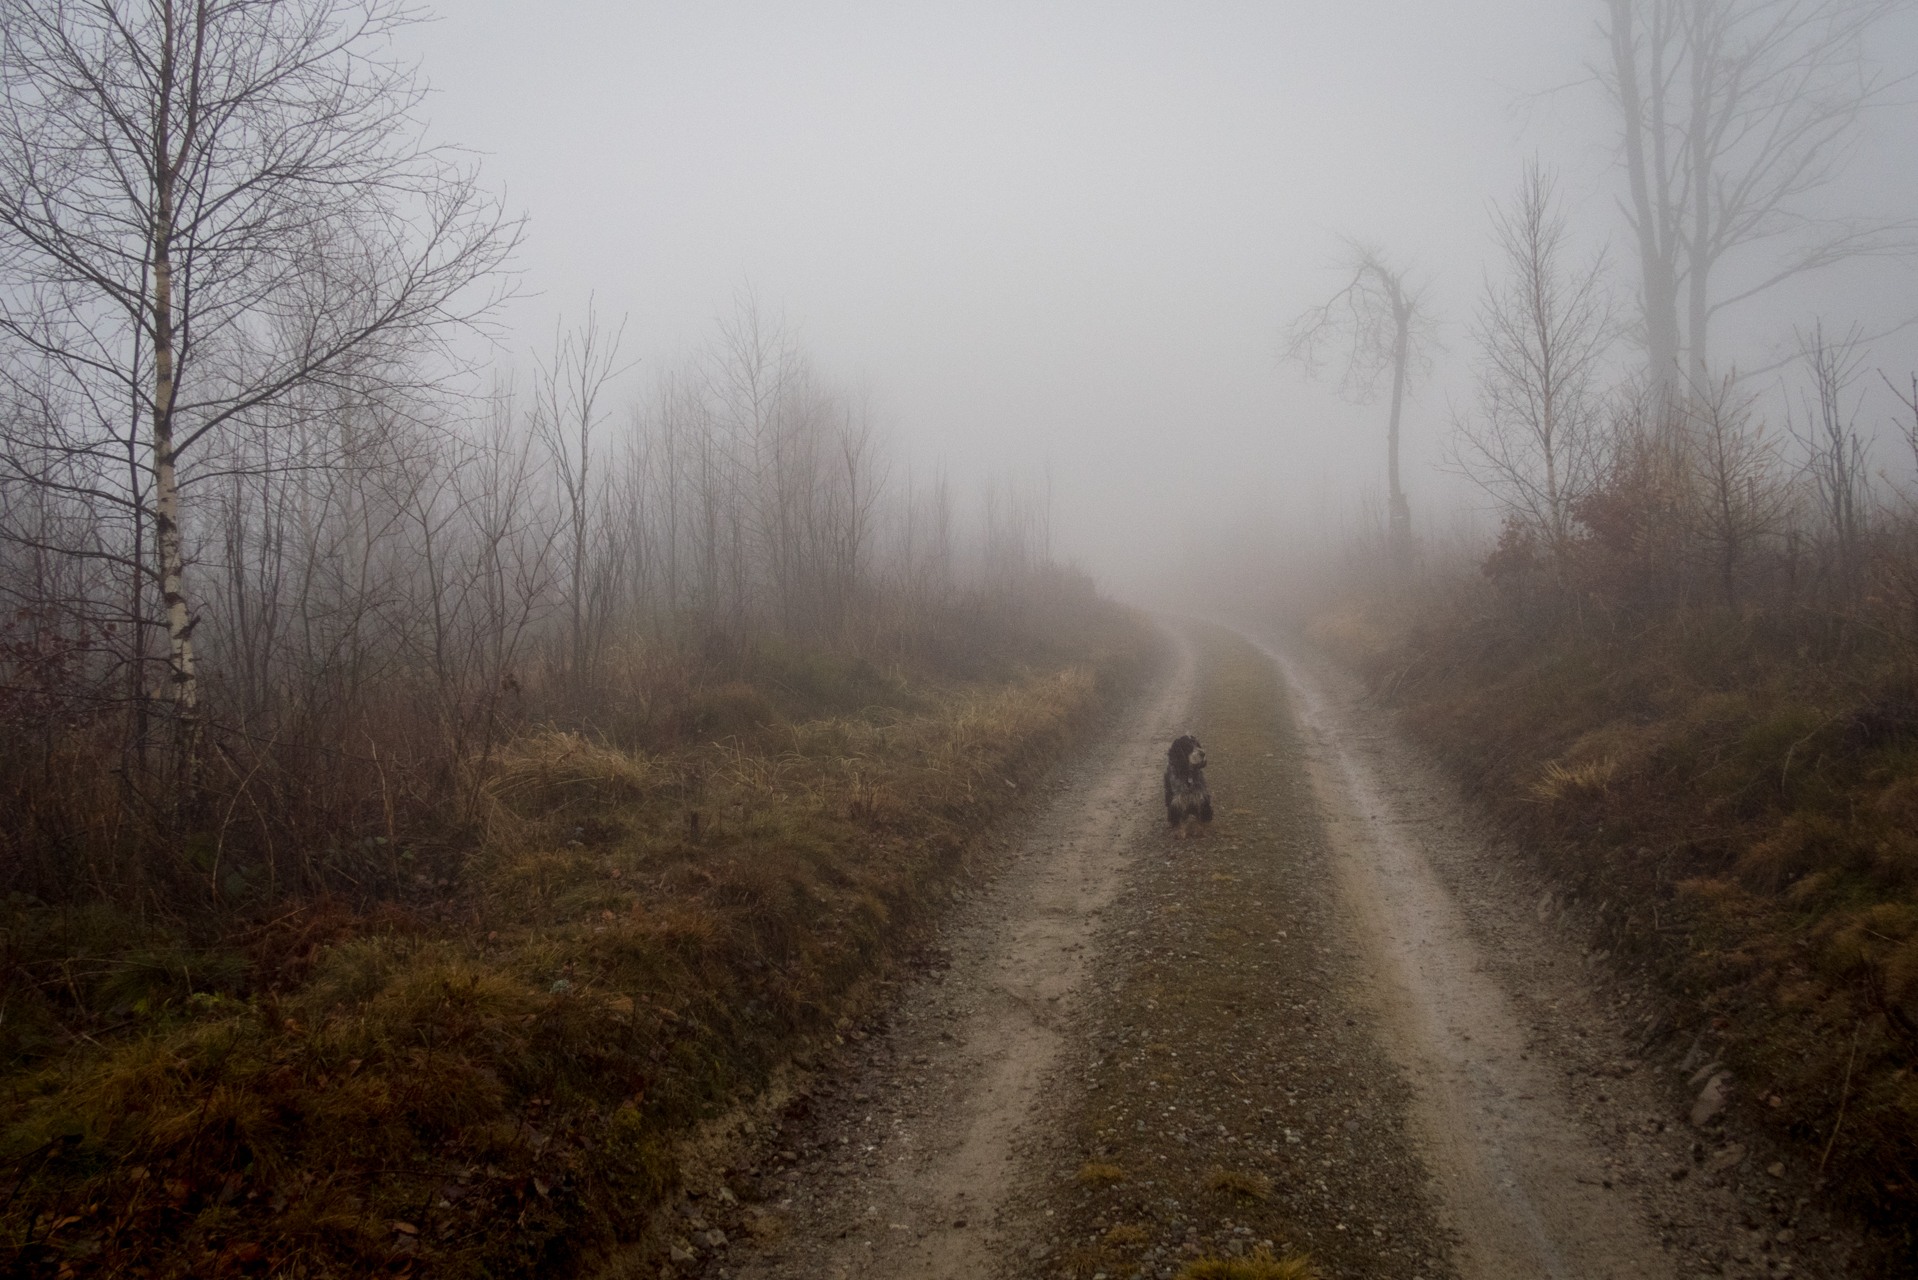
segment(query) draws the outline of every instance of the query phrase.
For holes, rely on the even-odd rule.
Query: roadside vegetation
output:
[[[1666,405],[1626,393],[1587,403],[1578,484],[1551,494],[1529,461],[1493,485],[1507,516],[1495,547],[1416,582],[1389,574],[1372,590],[1325,598],[1308,627],[1322,646],[1354,663],[1582,904],[1592,923],[1591,949],[1657,974],[1670,1008],[1644,1028],[1646,1047],[1698,1068],[1720,1062],[1735,1074],[1730,1111],[1796,1150],[1791,1168],[1876,1224],[1908,1259],[1918,1193],[1918,621],[1918,501],[1866,467],[1845,408],[1846,354],[1818,345],[1810,350],[1812,429],[1776,430],[1754,405],[1721,393]]]
[[[814,370],[787,327],[746,296],[696,355],[630,396],[622,327],[594,314],[557,334],[522,381],[459,364],[450,330],[486,321],[519,232],[456,157],[417,144],[415,69],[385,52],[414,10],[311,2],[115,12],[10,5],[0,169],[37,192],[0,230],[10,310],[0,344],[0,1271],[47,1276],[559,1275],[666,1260],[651,1224],[700,1133],[856,1019],[968,869],[980,833],[1150,660],[1149,631],[1050,555],[1047,508],[1004,477],[963,505],[943,478],[905,475],[863,404]]]
[[[7,899],[4,1243],[10,1269],[43,1274],[569,1274],[621,1250],[651,1256],[651,1211],[677,1190],[677,1154],[700,1122],[725,1114],[862,1012],[895,960],[919,946],[941,900],[967,879],[972,839],[1020,794],[1004,781],[1055,755],[1124,684],[1143,655],[1135,625],[1088,595],[992,635],[1005,648],[991,671],[881,674],[855,657],[765,645],[728,671],[676,670],[694,692],[678,710],[707,727],[648,745],[616,743],[602,733],[531,725],[472,766],[465,824],[408,820],[389,839],[341,831],[321,862],[339,881],[227,892],[182,847],[151,833],[137,848],[155,873],[145,898],[94,878],[104,864],[84,858],[69,881]],[[110,810],[115,792],[93,793],[76,746],[53,783],[10,798]],[[228,865],[252,868],[268,856],[264,841],[247,832],[227,841]]]

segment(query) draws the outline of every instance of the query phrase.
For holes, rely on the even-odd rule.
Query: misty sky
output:
[[[485,175],[530,222],[506,346],[522,358],[596,295],[602,314],[628,314],[629,395],[684,358],[746,287],[795,326],[822,373],[869,396],[881,422],[918,469],[942,460],[963,480],[997,468],[1035,476],[1052,463],[1062,547],[1117,588],[1179,528],[1190,543],[1276,512],[1288,525],[1344,518],[1384,488],[1384,406],[1352,407],[1275,360],[1284,323],[1338,282],[1330,267],[1341,233],[1370,238],[1429,274],[1448,349],[1406,416],[1407,485],[1423,532],[1464,496],[1439,469],[1449,416],[1470,404],[1468,320],[1487,264],[1489,202],[1506,197],[1531,153],[1559,168],[1570,211],[1593,248],[1609,238],[1631,284],[1608,122],[1586,67],[1600,54],[1596,0],[1358,0],[1261,4],[557,3],[439,0],[436,23],[413,32],[435,93],[424,108],[433,134],[482,152]],[[1876,120],[1847,200],[1918,210],[1918,114],[1905,107]],[[1918,298],[1912,271],[1880,265],[1800,291],[1791,308],[1878,320]],[[1918,67],[1918,24],[1906,20],[1878,46],[1890,63]],[[1789,335],[1789,319],[1745,316],[1739,340],[1758,351]],[[1880,350],[1894,370],[1914,363],[1913,342],[1899,338]]]

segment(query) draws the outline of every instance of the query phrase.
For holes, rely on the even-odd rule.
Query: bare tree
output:
[[[1900,420],[1898,429],[1913,456],[1914,462],[1918,462],[1918,374],[1909,375],[1909,393],[1902,390],[1881,370],[1879,376],[1902,406],[1908,418]]]
[[[1869,68],[1862,51],[1866,36],[1901,0],[1605,0],[1609,60],[1601,75],[1618,113],[1629,194],[1623,206],[1638,247],[1644,339],[1651,381],[1667,393],[1688,380],[1709,395],[1710,327],[1717,314],[1795,277],[1861,256],[1910,253],[1918,220],[1835,216],[1817,211],[1813,199],[1840,176],[1857,148],[1860,120],[1898,82]],[[1719,270],[1746,250],[1735,284],[1721,286]]]
[[[1604,408],[1598,382],[1614,333],[1610,295],[1605,288],[1603,255],[1577,266],[1566,262],[1568,231],[1557,205],[1554,179],[1534,161],[1528,164],[1514,202],[1494,213],[1495,238],[1505,265],[1505,278],[1486,283],[1477,318],[1479,413],[1456,424],[1456,455],[1462,469],[1495,496],[1507,512],[1541,534],[1561,566],[1571,538],[1576,506],[1606,471]]]
[[[552,357],[540,364],[533,413],[533,429],[552,465],[567,532],[568,594],[571,678],[576,691],[585,688],[595,630],[606,603],[606,590],[594,590],[591,576],[594,559],[591,541],[600,512],[595,502],[594,435],[605,419],[602,402],[608,384],[631,366],[620,361],[626,318],[609,334],[601,330],[596,310],[589,301],[587,317],[580,329],[556,333]]]
[[[1862,370],[1866,355],[1856,328],[1838,340],[1827,339],[1821,322],[1799,340],[1813,385],[1805,395],[1805,430],[1792,429],[1805,453],[1805,465],[1821,520],[1830,538],[1837,586],[1847,596],[1855,587],[1862,564],[1868,479],[1868,447],[1856,430],[1856,400],[1849,391]]]
[[[233,434],[270,428],[268,407],[291,404],[296,388],[359,379],[362,390],[401,380],[449,324],[483,317],[497,297],[473,287],[503,265],[518,235],[457,155],[421,145],[410,113],[423,92],[413,66],[394,60],[390,38],[417,17],[401,0],[3,0],[0,20],[0,375],[15,388],[46,387],[67,412],[65,449],[89,470],[85,495],[147,523],[170,651],[167,681],[189,772],[199,717],[186,546],[193,460]],[[113,479],[132,458],[133,482]]]
[[[1389,547],[1393,562],[1402,571],[1410,567],[1411,555],[1410,509],[1401,485],[1399,450],[1402,405],[1411,379],[1430,364],[1425,349],[1435,341],[1436,321],[1424,301],[1424,288],[1411,285],[1407,269],[1393,265],[1378,247],[1348,240],[1344,266],[1349,282],[1327,301],[1304,312],[1287,328],[1283,356],[1314,374],[1321,369],[1329,353],[1341,364],[1340,392],[1362,402],[1369,401],[1389,376],[1390,412],[1388,428]]]
[[[1775,446],[1762,421],[1752,419],[1752,399],[1735,391],[1736,375],[1728,374],[1688,400],[1680,431],[1690,471],[1692,538],[1708,552],[1727,606],[1739,605],[1739,576],[1764,538],[1776,534],[1784,523],[1790,503],[1789,487],[1781,480]]]

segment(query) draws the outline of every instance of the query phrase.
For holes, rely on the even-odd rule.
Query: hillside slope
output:
[[[1574,898],[1596,953],[1653,975],[1664,1006],[1643,1028],[1647,1046],[1683,1044],[1692,1067],[1723,1064],[1716,1087],[1708,1071],[1690,1086],[1723,1093],[1729,1115],[1780,1142],[1817,1189],[1872,1224],[1901,1274],[1912,1269],[1912,1218],[1918,1210],[1918,968],[1918,701],[1908,660],[1865,628],[1719,611],[1671,615],[1624,635],[1601,628],[1526,628],[1492,611],[1404,611],[1351,602],[1321,615],[1310,628],[1319,644],[1361,670],[1419,738],[1440,752],[1463,784]]]

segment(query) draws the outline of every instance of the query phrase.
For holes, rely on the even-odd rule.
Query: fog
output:
[[[487,178],[528,221],[516,300],[502,315],[495,361],[524,362],[593,301],[603,316],[627,315],[625,398],[684,360],[746,293],[791,325],[823,374],[864,393],[903,463],[919,475],[943,465],[964,485],[992,475],[1051,479],[1056,550],[1086,566],[1111,590],[1134,595],[1194,557],[1225,557],[1248,537],[1293,537],[1377,518],[1384,490],[1385,407],[1349,402],[1278,358],[1286,322],[1338,288],[1340,237],[1373,241],[1428,286],[1444,345],[1405,409],[1404,466],[1416,534],[1429,538],[1471,527],[1483,497],[1445,465],[1453,415],[1472,411],[1470,317],[1491,260],[1489,213],[1534,155],[1555,170],[1582,249],[1608,247],[1622,298],[1637,281],[1613,123],[1593,70],[1604,55],[1597,2],[949,5],[563,3],[538,12],[497,0],[444,0],[413,37],[434,92],[421,109],[429,133],[479,152]],[[1790,353],[1794,325],[1886,329],[1918,307],[1912,262],[1878,260],[1809,276],[1719,321],[1716,349],[1752,369]],[[1918,208],[1918,110],[1900,101],[1869,115],[1844,180],[1820,195],[1827,213],[1892,215]],[[1880,28],[1873,55],[1896,74],[1918,64],[1918,22],[1908,10]],[[1909,329],[1873,343],[1870,364],[1896,374],[1918,364]],[[1861,426],[1881,427],[1893,405],[1882,394],[1861,406]],[[1615,354],[1623,369],[1643,358],[1626,343]]]

